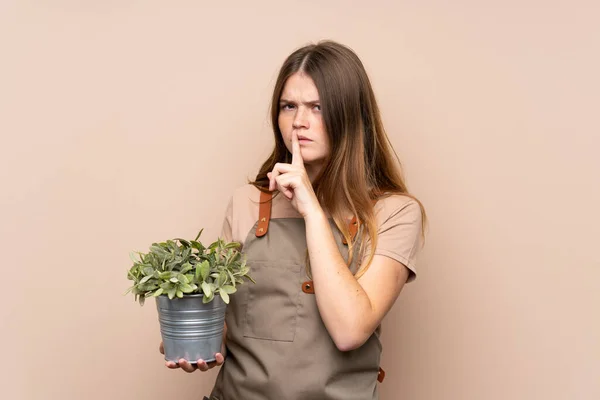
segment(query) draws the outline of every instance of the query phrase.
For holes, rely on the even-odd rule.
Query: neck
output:
[[[309,164],[305,164],[305,168],[307,172],[307,174],[311,183],[315,183],[314,182],[319,174],[322,166],[321,165]]]

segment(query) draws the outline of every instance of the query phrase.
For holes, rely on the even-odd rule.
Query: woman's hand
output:
[[[193,364],[188,361],[184,359],[181,359],[176,363],[172,361],[166,361],[166,366],[171,369],[176,369],[180,368],[189,373],[193,372],[196,370],[207,371],[217,366],[222,366],[225,360],[226,348],[227,326],[226,322],[224,325],[221,348],[221,352],[215,354],[216,361],[208,363],[203,360],[197,360],[197,364]],[[159,346],[159,350],[161,354],[164,354],[164,346],[162,340]]]
[[[297,133],[294,131],[292,134],[292,160],[291,164],[283,163],[277,163],[274,167],[272,171],[267,174],[270,181],[269,190],[272,191],[276,189],[280,191],[291,203],[294,208],[304,217],[314,212],[322,211],[305,168],[300,149]]]
[[[208,363],[203,360],[197,360],[197,364],[193,364],[188,361],[184,359],[180,359],[178,363],[171,361],[166,361],[166,366],[171,369],[176,369],[180,368],[185,371],[189,373],[193,372],[197,369],[201,371],[208,371],[216,366],[220,366],[224,363],[225,345],[223,344],[221,349],[221,353],[215,353],[216,361]],[[160,354],[164,354],[164,348],[162,340],[159,347]]]

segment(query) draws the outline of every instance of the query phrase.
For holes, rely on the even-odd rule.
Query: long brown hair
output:
[[[331,152],[313,186],[322,207],[328,211],[349,245],[348,266],[352,262],[356,241],[352,243],[348,226],[347,213],[354,215],[360,223],[362,234],[355,237],[361,244],[361,254],[366,242],[361,237],[370,237],[371,251],[368,260],[357,272],[357,278],[370,266],[377,243],[377,225],[372,202],[380,197],[395,194],[406,195],[416,200],[421,208],[423,229],[425,225],[425,212],[422,203],[409,193],[401,173],[400,163],[385,132],[373,90],[364,66],[352,49],[333,41],[322,41],[297,49],[284,61],[274,87],[270,112],[275,141],[273,152],[263,164],[252,184],[262,191],[268,191],[269,181],[267,175],[277,162],[290,163],[292,156],[285,145],[278,123],[280,98],[287,79],[299,71],[312,78],[319,93],[322,116],[331,147]]]

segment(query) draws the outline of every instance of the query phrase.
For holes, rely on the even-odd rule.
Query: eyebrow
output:
[[[315,105],[320,104],[320,101],[318,100],[314,100],[312,101],[302,102],[302,104],[307,105]],[[279,102],[281,105],[281,103],[296,104],[296,102],[294,101],[282,98]]]

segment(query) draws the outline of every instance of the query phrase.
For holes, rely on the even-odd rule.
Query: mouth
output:
[[[301,142],[312,142],[312,140],[306,137],[299,135],[298,136],[298,140]]]

